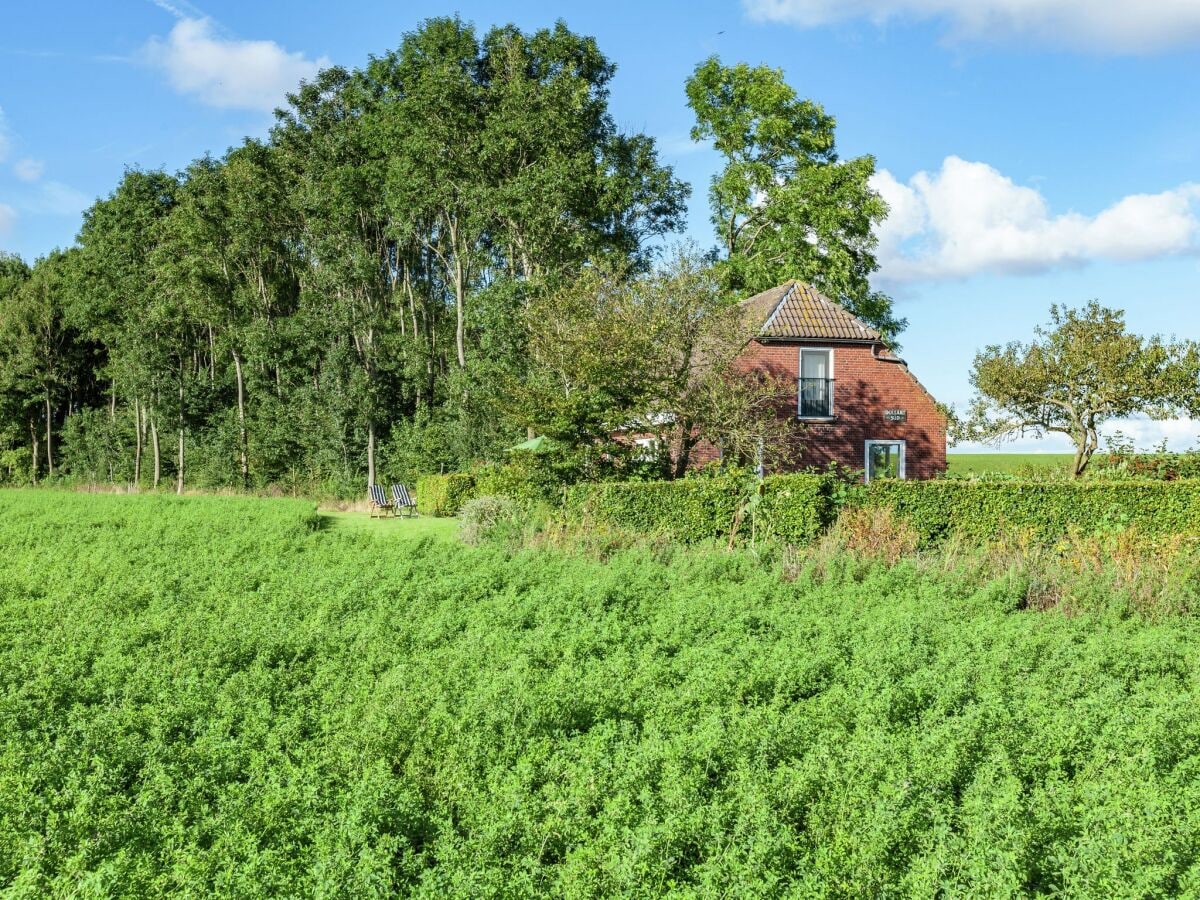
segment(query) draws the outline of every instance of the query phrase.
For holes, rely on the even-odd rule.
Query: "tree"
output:
[[[35,407],[40,421],[48,476],[57,474],[54,435],[57,422],[76,379],[82,349],[66,317],[70,287],[69,270],[79,251],[75,249],[66,251],[57,250],[36,262],[28,277],[13,290],[0,312],[0,338],[4,346],[5,382],[23,395],[25,411],[29,419],[33,462],[33,478],[37,479],[39,463],[39,436],[33,424]]]
[[[1037,327],[1034,342],[988,346],[975,357],[970,380],[977,393],[960,428],[959,439],[994,442],[1020,435],[1066,434],[1076,444],[1073,475],[1082,475],[1099,444],[1099,428],[1109,419],[1139,414],[1155,419],[1200,414],[1200,348],[1193,342],[1164,341],[1159,335],[1147,339],[1127,332],[1122,311],[1105,308],[1093,301],[1080,311],[1052,305],[1049,327]]]
[[[6,324],[14,318],[18,292],[30,277],[30,268],[19,256],[0,252],[0,337],[5,338],[0,345],[0,452],[5,460],[5,467],[10,475],[16,467],[16,457],[24,455],[24,450],[15,450],[30,438],[36,446],[36,429],[25,430],[27,406],[30,402],[29,392],[17,364],[16,349],[5,333],[10,328]],[[36,480],[36,469],[30,473]]]
[[[877,269],[875,229],[888,213],[885,202],[868,184],[876,165],[870,155],[840,161],[835,148],[835,121],[819,104],[799,97],[778,69],[743,64],[725,67],[715,55],[698,65],[685,88],[697,122],[691,133],[693,140],[711,140],[726,164],[713,178],[709,192],[713,220],[724,255],[719,270],[724,289],[740,295],[754,294],[795,277],[809,282],[879,329],[888,339],[895,339],[906,323],[893,315],[891,298],[870,288],[869,277]]]
[[[78,239],[81,251],[77,273],[79,281],[68,315],[74,327],[106,349],[104,369],[110,381],[113,408],[119,394],[128,399],[133,422],[135,454],[133,469],[135,487],[141,483],[143,453],[148,434],[153,456],[153,485],[157,488],[162,473],[159,434],[161,391],[171,369],[154,317],[147,316],[159,300],[153,258],[163,238],[163,221],[174,206],[179,181],[165,172],[128,169],[112,194],[87,209]]]
[[[765,453],[768,463],[779,463],[796,448],[794,428],[780,410],[794,399],[794,381],[742,370],[739,361],[751,334],[738,309],[721,291],[712,269],[691,249],[679,248],[652,273],[639,274],[594,265],[559,288],[533,298],[525,314],[532,366],[527,376],[507,384],[519,422],[577,449],[602,448],[615,456],[630,448],[627,443],[611,439],[614,431],[657,433],[661,446],[672,448],[669,477],[683,477],[692,451],[701,438],[722,446],[735,458],[757,459]]]
[[[593,266],[554,288],[536,292],[523,312],[531,367],[527,373],[511,373],[504,385],[505,407],[518,423],[582,453],[621,450],[610,435],[634,419],[648,414],[652,388],[648,365],[653,337],[647,318],[638,307],[636,291],[624,272]]]

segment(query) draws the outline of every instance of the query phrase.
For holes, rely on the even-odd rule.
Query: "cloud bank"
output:
[[[1200,184],[1189,183],[1161,193],[1129,195],[1092,216],[1072,212],[1052,213],[1044,196],[1034,188],[1018,185],[991,166],[949,155],[937,172],[920,172],[904,183],[882,169],[871,182],[892,210],[878,232],[881,277],[890,283],[963,278],[978,274],[1027,274],[1083,265],[1097,260],[1136,261],[1194,252],[1200,249]]]
[[[1200,3],[1192,0],[1010,0],[742,0],[746,12],[754,21],[787,23],[799,27],[815,27],[856,19],[867,19],[880,26],[890,20],[936,20],[945,23],[949,38],[994,41],[1032,40],[1047,45],[1102,52],[1125,53],[1145,53],[1200,43]]]
[[[283,102],[286,93],[295,90],[301,80],[312,79],[320,69],[331,65],[327,58],[310,59],[298,52],[289,52],[272,40],[242,40],[221,35],[210,18],[184,18],[178,20],[165,39],[153,38],[143,47],[143,56],[151,65],[165,73],[172,87],[178,92],[192,96],[213,107],[270,111]]]

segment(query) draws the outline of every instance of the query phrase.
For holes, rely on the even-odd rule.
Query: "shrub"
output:
[[[1094,475],[1101,477],[1110,477],[1118,473],[1134,477],[1171,481],[1185,479],[1200,478],[1200,452],[1191,451],[1180,453],[1161,453],[1129,454],[1115,453],[1093,460],[1092,466]]]
[[[739,533],[773,537],[794,542],[810,542],[830,519],[829,480],[823,475],[800,474],[768,477],[762,480],[720,476],[656,482],[620,482],[579,486],[568,491],[567,506],[573,515],[645,532],[667,534],[678,540],[692,542],[728,536],[737,524]]]
[[[1145,481],[996,482],[936,481],[885,481],[871,482],[861,500],[867,506],[887,506],[913,525],[926,543],[957,533],[975,540],[991,540],[1004,533],[1022,531],[1039,541],[1056,539],[1073,530],[1091,532],[1136,526],[1147,535],[1200,534],[1200,480],[1183,480],[1170,483]]]
[[[511,531],[521,523],[521,508],[517,501],[508,496],[490,495],[483,495],[472,498],[464,503],[459,513],[459,518],[461,525],[460,536],[465,543],[474,546],[496,536],[498,532]]]
[[[435,516],[453,516],[457,514],[464,503],[474,495],[475,487],[475,480],[473,475],[465,473],[451,473],[442,475],[428,475],[417,480],[416,487],[416,499],[418,511],[423,514]]]
[[[557,503],[561,502],[564,487],[578,481],[578,469],[570,462],[556,458],[549,454],[513,453],[510,462],[481,467],[474,472],[476,491],[479,495],[502,495],[525,501]]]

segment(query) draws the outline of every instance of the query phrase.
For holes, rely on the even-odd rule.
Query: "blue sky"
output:
[[[688,236],[711,245],[705,188],[719,161],[712,152],[691,143],[683,82],[696,63],[708,55],[781,67],[793,86],[837,116],[842,155],[874,154],[893,214],[882,233],[880,279],[911,324],[903,337],[904,356],[936,397],[961,406],[970,398],[968,371],[974,351],[986,344],[1028,339],[1052,302],[1079,305],[1093,298],[1125,310],[1134,329],[1200,339],[1200,3],[1155,3],[1151,9],[1119,0],[758,0],[694,3],[375,2],[236,3],[225,0],[115,0],[105,5],[72,0],[53,4],[14,4],[0,33],[0,248],[31,258],[74,240],[81,210],[113,187],[126,165],[179,169],[194,157],[267,132],[271,107],[294,82],[330,62],[353,67],[392,47],[425,16],[459,13],[482,29],[508,20],[530,29],[564,18],[574,30],[592,34],[618,67],[610,107],[621,127],[657,136],[664,159],[694,186]],[[1122,423],[1144,446],[1166,435],[1179,450],[1196,443],[1200,430],[1194,423]],[[1011,449],[1062,449],[1061,442],[1020,442]]]

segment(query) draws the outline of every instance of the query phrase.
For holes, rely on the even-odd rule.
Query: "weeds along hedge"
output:
[[[661,533],[686,543],[728,536],[740,509],[744,516],[738,530],[748,534],[753,527],[758,533],[800,543],[813,539],[828,522],[832,513],[828,479],[821,475],[768,476],[757,485],[742,478],[712,477],[650,482],[618,482],[582,485],[567,490],[567,509],[577,517],[644,532]]]
[[[865,505],[886,506],[913,525],[927,543],[954,533],[985,541],[1003,532],[1023,531],[1038,539],[1053,540],[1072,530],[1088,532],[1133,526],[1147,535],[1200,534],[1200,479],[1172,481],[975,482],[955,481],[873,481],[861,496]]]
[[[540,550],[519,555],[392,531],[390,536],[310,527],[310,511],[272,501],[84,496],[0,491],[0,893],[8,897],[75,896],[586,897],[631,896],[1193,896],[1200,892],[1200,716],[1200,624],[1184,617],[1153,624],[1130,617],[1017,612],[1025,588],[1011,578],[982,583],[946,567],[864,566],[843,556],[788,583],[746,554],[692,551],[619,552],[606,564]]]
[[[475,477],[468,473],[451,473],[438,475],[429,475],[419,478],[416,483],[416,501],[418,510],[421,514],[436,516],[455,516],[464,503],[475,495]]]

